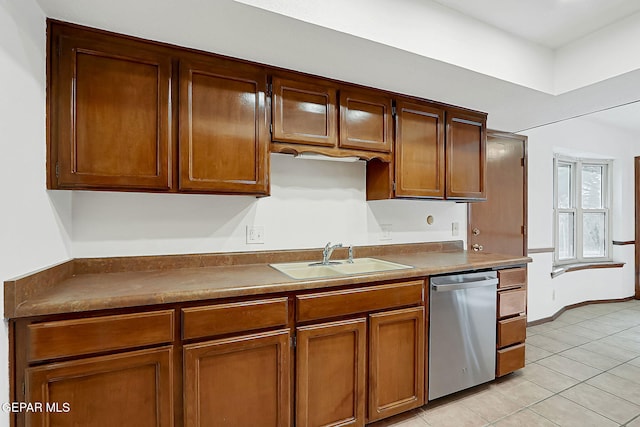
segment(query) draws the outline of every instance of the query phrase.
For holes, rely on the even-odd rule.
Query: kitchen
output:
[[[2,121],[7,131],[2,159],[7,202],[3,211],[3,239],[1,271],[3,281],[71,258],[283,249],[319,248],[329,241],[358,245],[453,240],[451,223],[459,223],[459,238],[466,238],[466,204],[405,200],[365,202],[365,165],[361,162],[346,164],[297,159],[281,155],[272,155],[271,197],[225,196],[45,191],[45,133],[44,26],[45,10],[56,2],[8,2],[2,10],[3,70],[11,71],[2,92],[8,94]],[[578,100],[562,98],[526,112],[514,108],[518,96],[531,95],[531,90],[464,70],[385,46],[231,2],[217,2],[210,13],[217,20],[204,46],[191,41],[175,21],[194,22],[196,17],[165,12],[144,19],[145,8],[122,16],[120,9],[102,10],[92,4],[94,20],[74,18],[73,11],[54,17],[182,45],[191,45],[215,52],[404,93],[409,93],[489,112],[489,127],[515,131],[638,99],[635,71],[619,77],[620,89],[611,81],[586,89]],[[529,249],[553,248],[552,223],[553,155],[555,147],[597,154],[616,160],[613,240],[633,241],[633,156],[640,154],[634,131],[590,120],[586,117],[523,131],[529,138],[529,188]],[[624,268],[572,272],[550,279],[552,253],[530,254],[528,315],[530,321],[550,317],[563,307],[582,301],[625,298],[633,293],[633,245],[613,246],[614,260],[626,263]],[[513,70],[514,76],[497,76],[541,89],[541,82],[523,82],[528,77],[535,78],[534,66],[525,61],[524,52],[519,53],[532,72]],[[246,226],[264,226],[264,245],[246,245]],[[231,37],[234,25],[244,19],[255,24],[239,37]],[[260,31],[268,31],[273,47],[265,47]],[[389,79],[401,64],[405,70],[402,79]],[[426,82],[421,73],[428,70],[433,77]],[[529,120],[527,113],[537,117],[524,125],[518,120]],[[436,220],[431,225],[424,220],[429,214]],[[291,32],[302,35],[298,41],[290,37]],[[140,30],[140,22],[148,22],[147,30]],[[312,50],[304,43],[317,43]],[[189,26],[195,34],[199,27]]]

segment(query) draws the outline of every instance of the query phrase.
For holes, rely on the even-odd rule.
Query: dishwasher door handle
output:
[[[489,279],[485,279],[473,281],[468,281],[459,283],[449,284],[432,284],[432,287],[435,292],[445,292],[459,290],[474,288],[489,286],[497,285],[499,282],[497,278],[493,278]]]

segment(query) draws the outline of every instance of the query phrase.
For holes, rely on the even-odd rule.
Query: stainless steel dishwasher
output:
[[[429,339],[429,362],[428,395],[429,401],[495,379],[496,338],[496,295],[498,280],[496,271],[486,271],[469,273],[437,276],[430,278]]]

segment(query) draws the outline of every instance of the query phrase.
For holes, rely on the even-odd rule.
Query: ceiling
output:
[[[515,35],[552,49],[558,48],[603,28],[640,11],[640,1],[636,0],[478,0],[474,1],[464,0],[434,0],[435,2]]]
[[[488,112],[490,128],[516,132],[604,110],[601,119],[640,133],[640,107],[640,43],[627,36],[629,45],[616,44],[621,56],[604,60],[603,54],[591,55],[584,49],[578,53],[592,62],[583,67],[566,67],[568,80],[578,80],[582,74],[629,58],[630,62],[617,69],[608,69],[595,79],[584,81],[561,93],[554,93],[522,80],[519,76],[547,79],[558,60],[557,52],[596,34],[605,26],[611,40],[617,40],[615,31],[624,19],[640,9],[640,0],[352,0],[307,0],[303,2],[291,0],[111,0],[36,0],[48,17],[291,69],[436,100]],[[639,12],[626,30],[634,32],[640,17]],[[437,33],[429,33],[431,24],[438,25]],[[617,106],[627,105],[616,119]],[[443,41],[454,48],[442,49]],[[597,49],[613,50],[596,44]]]

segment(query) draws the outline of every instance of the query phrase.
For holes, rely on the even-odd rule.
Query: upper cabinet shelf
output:
[[[337,157],[353,156],[368,160],[374,158],[378,158],[386,162],[390,162],[393,143],[392,101],[388,95],[380,91],[356,88],[319,78],[313,78],[292,74],[278,73],[272,76],[272,144],[271,151],[297,154],[305,152],[312,152]]]
[[[485,199],[485,162],[486,114],[379,90],[178,47],[48,20],[48,57],[47,188],[158,192],[185,192],[223,194],[269,195],[269,152],[296,154],[311,152],[334,157],[356,157],[367,160],[367,199],[420,198],[471,201]]]

